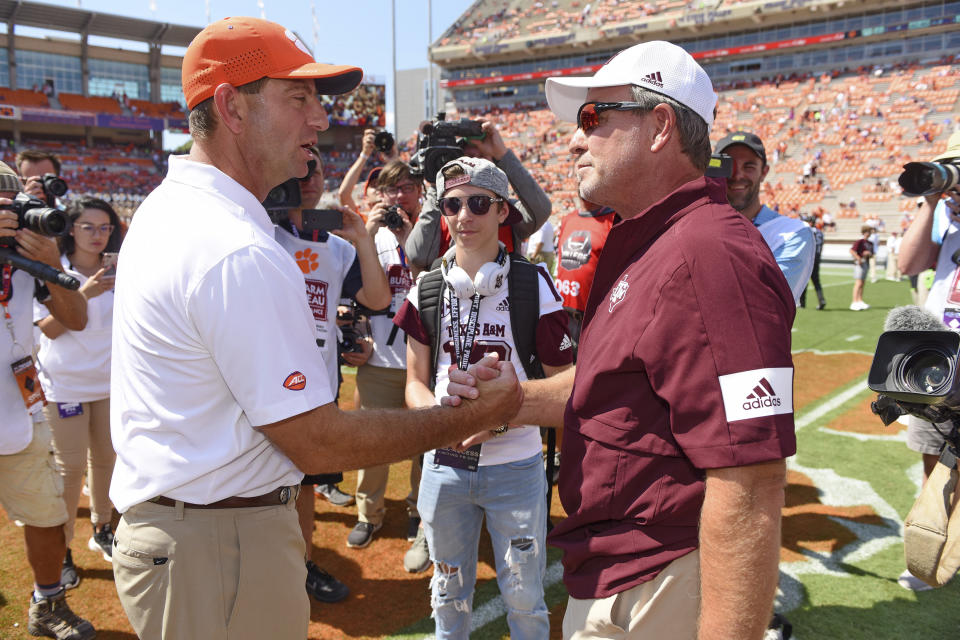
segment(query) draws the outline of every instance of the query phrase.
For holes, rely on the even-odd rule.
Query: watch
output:
[[[503,424],[495,429],[491,429],[490,432],[496,437],[505,434],[509,428],[507,424]]]

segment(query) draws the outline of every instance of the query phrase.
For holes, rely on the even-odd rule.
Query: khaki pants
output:
[[[404,392],[406,381],[406,370],[365,365],[358,368],[357,375],[357,387],[360,394],[361,408],[368,409],[393,408],[405,408]],[[358,470],[356,498],[359,520],[377,525],[382,524],[385,511],[385,494],[389,473],[389,465],[381,465]],[[410,491],[406,499],[409,517],[419,517],[416,506],[421,472],[420,456],[412,460],[410,476]]]
[[[673,561],[653,580],[606,598],[581,600],[569,597],[563,623],[563,639],[568,640],[604,639],[621,640],[657,639],[682,640],[696,640],[700,601],[699,553],[694,551]]]
[[[64,527],[67,546],[73,539],[78,505],[83,483],[83,476],[86,471],[90,492],[90,520],[95,525],[111,522],[112,506],[108,493],[115,461],[115,454],[110,436],[109,399],[96,401],[82,404],[82,414],[67,418],[61,418],[56,403],[50,402],[43,410],[52,430],[55,459],[63,482],[63,498],[67,507],[68,519]]]
[[[116,532],[113,560],[116,587],[124,609],[137,635],[144,640],[180,640],[190,638],[209,640],[303,640],[307,635],[310,609],[305,587],[304,544],[293,499],[286,505],[232,509],[194,509],[162,506],[147,502],[136,505],[124,513]]]

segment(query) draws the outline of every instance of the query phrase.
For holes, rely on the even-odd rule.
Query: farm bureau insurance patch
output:
[[[753,370],[718,376],[723,398],[727,422],[732,422],[752,418],[793,413],[792,391],[793,373],[792,367]]]

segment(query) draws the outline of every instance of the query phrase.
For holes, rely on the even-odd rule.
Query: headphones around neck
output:
[[[490,296],[495,294],[501,287],[505,285],[510,265],[505,247],[501,242],[499,253],[496,261],[486,263],[480,267],[472,280],[466,271],[452,261],[448,263],[445,259],[441,262],[441,272],[446,283],[457,297],[461,299],[472,298],[476,292],[483,296]]]

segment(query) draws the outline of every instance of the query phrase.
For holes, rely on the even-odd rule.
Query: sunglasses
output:
[[[466,198],[466,204],[473,215],[485,215],[489,210],[492,202],[504,202],[503,198],[496,198],[486,195],[471,195]],[[458,215],[464,204],[464,199],[459,197],[446,197],[440,199],[441,210],[444,215],[451,216]]]
[[[647,107],[636,102],[586,102],[579,107],[577,118],[578,128],[585,133],[590,131],[599,126],[600,122],[599,115],[604,112],[612,110],[621,111],[644,109]]]

